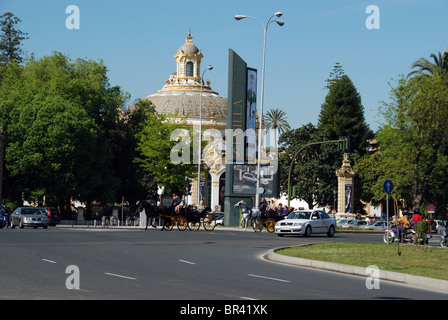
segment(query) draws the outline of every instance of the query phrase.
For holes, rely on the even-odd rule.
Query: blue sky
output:
[[[379,127],[378,108],[381,100],[388,100],[390,90],[389,81],[409,73],[412,62],[448,48],[448,0],[442,0],[269,0],[235,0],[218,1],[214,0],[166,1],[138,0],[121,1],[113,0],[0,0],[0,13],[12,12],[23,21],[18,28],[27,33],[30,39],[23,42],[23,49],[39,58],[58,50],[72,58],[101,59],[108,68],[110,83],[121,87],[131,94],[130,105],[136,99],[145,97],[161,89],[169,75],[176,70],[174,55],[179,47],[184,44],[189,28],[196,46],[204,53],[202,68],[212,64],[214,69],[205,73],[215,91],[226,98],[228,87],[228,49],[233,49],[253,68],[258,69],[261,76],[263,33],[260,23],[250,19],[235,21],[233,15],[240,14],[254,16],[265,22],[277,11],[283,12],[284,27],[270,24],[267,37],[265,94],[264,111],[277,108],[285,110],[292,129],[308,123],[317,124],[319,114],[326,95],[325,83],[336,62],[340,62],[345,72],[352,80],[361,95],[367,122],[374,131]],[[66,29],[66,7],[74,4],[80,9],[80,29]],[[380,29],[367,29],[366,22],[370,15],[365,10],[370,4],[379,7]]]

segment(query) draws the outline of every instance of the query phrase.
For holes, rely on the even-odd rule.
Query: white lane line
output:
[[[288,283],[291,281],[275,278],[269,277],[257,275],[252,274],[248,274],[248,276],[260,278],[276,281],[282,282],[286,282]]]
[[[256,300],[258,299],[247,297],[240,297],[241,299],[246,300]]]
[[[195,265],[196,263],[184,260],[179,259],[181,260],[178,261],[188,264]]]
[[[56,264],[57,262],[51,260],[45,259],[40,259],[43,261],[51,263]]]
[[[122,278],[132,280],[136,280],[136,278],[129,277],[121,275],[111,273],[105,272],[104,274],[111,276]]]

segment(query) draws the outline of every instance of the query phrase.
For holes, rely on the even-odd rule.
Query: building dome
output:
[[[227,99],[222,97],[216,92],[212,90],[209,80],[201,79],[201,60],[203,56],[200,50],[193,43],[193,39],[189,30],[185,44],[180,47],[174,56],[177,64],[177,72],[172,73],[166,81],[164,86],[155,93],[150,95],[145,98],[153,103],[157,112],[173,117],[200,118],[201,91],[202,89],[202,117],[210,119],[214,121],[220,119],[224,125],[227,115]]]
[[[200,92],[178,91],[180,92],[159,92],[153,95],[149,95],[146,99],[150,100],[155,106],[157,112],[172,116],[178,115],[176,116],[191,118],[198,118],[200,115],[199,111],[200,101]],[[217,93],[203,92],[202,97],[202,117],[220,119],[224,120],[227,119],[227,99],[220,96]]]
[[[189,31],[188,35],[186,39],[186,43],[178,49],[178,53],[188,55],[195,55],[199,53],[200,51],[192,42],[191,32]]]

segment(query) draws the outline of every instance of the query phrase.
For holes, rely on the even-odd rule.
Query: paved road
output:
[[[298,237],[278,237],[274,234],[222,230],[192,232],[188,230],[182,232],[175,229],[170,232],[162,232],[158,229],[149,229],[145,232],[140,229],[126,230],[91,228],[50,227],[49,229],[0,229],[0,299],[134,299],[221,300],[251,300],[342,299],[447,299],[448,295],[430,291],[426,291],[383,281],[378,289],[367,289],[365,278],[287,265],[267,261],[261,257],[271,248],[330,240],[326,236]],[[338,233],[331,241],[381,241],[381,234],[360,234]],[[79,290],[75,278],[79,269]]]

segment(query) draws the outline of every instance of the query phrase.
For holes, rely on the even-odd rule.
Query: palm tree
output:
[[[275,135],[274,140],[276,146],[277,144],[277,129],[280,134],[281,134],[286,131],[291,130],[290,126],[286,119],[287,119],[286,114],[287,113],[282,110],[276,109],[271,109],[273,110],[269,110],[266,114],[266,116],[264,119],[265,128],[267,129],[271,129],[271,128],[275,130]]]
[[[429,60],[425,58],[421,58],[413,63],[411,69],[418,69],[408,73],[408,77],[415,75],[426,75],[433,76],[436,74],[444,78],[448,78],[448,53],[446,48],[443,53],[443,54],[439,52],[437,57],[434,53],[429,56],[434,60],[434,63]]]

